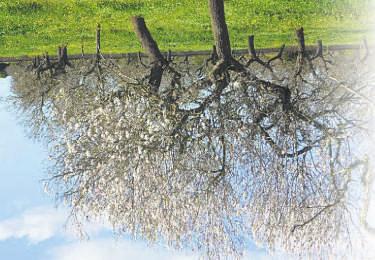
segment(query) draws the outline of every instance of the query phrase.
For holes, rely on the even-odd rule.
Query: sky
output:
[[[84,259],[97,260],[118,260],[128,259],[147,260],[151,259],[160,260],[185,260],[198,259],[198,256],[190,252],[178,252],[167,248],[161,245],[157,246],[148,245],[145,241],[134,241],[127,237],[115,237],[108,226],[101,224],[92,224],[87,227],[89,239],[80,239],[74,231],[66,226],[68,210],[64,208],[55,206],[54,200],[43,191],[42,179],[46,177],[46,168],[48,155],[42,144],[32,140],[26,136],[27,131],[10,107],[1,102],[9,93],[11,78],[0,79],[0,206],[0,259],[19,260],[80,260]],[[243,259],[283,259],[283,257],[269,257],[264,250],[251,246]]]
[[[169,259],[184,260],[198,259],[198,256],[190,252],[178,252],[159,245],[150,246],[144,241],[134,241],[127,237],[115,237],[108,226],[101,224],[91,224],[86,227],[90,238],[81,240],[73,231],[65,225],[69,211],[61,207],[55,207],[53,198],[44,193],[41,180],[46,177],[47,153],[42,144],[31,140],[26,135],[25,128],[16,117],[14,112],[0,100],[0,206],[0,259],[21,260],[25,259],[46,260],[79,260],[83,259],[98,260],[118,260],[126,259],[149,260],[165,260]],[[258,259],[262,260],[277,259],[291,259],[285,255],[270,256],[263,250],[250,245],[243,259]],[[0,98],[6,97],[9,93],[11,78],[0,79]],[[370,223],[375,223],[375,203],[373,203]],[[369,241],[375,242],[375,238],[371,237]]]

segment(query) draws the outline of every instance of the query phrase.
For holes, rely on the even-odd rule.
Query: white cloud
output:
[[[66,223],[68,216],[66,209],[59,209],[49,206],[44,206],[27,210],[19,215],[5,220],[0,220],[0,242],[10,239],[26,239],[32,244],[36,244],[55,237],[61,237],[65,239],[65,243],[49,250],[47,259],[64,260],[86,259],[95,260],[100,260],[135,259],[139,260],[144,259],[153,259],[160,260],[169,259],[184,260],[197,259],[197,257],[166,249],[161,247],[149,246],[145,243],[120,239],[116,241],[113,237],[109,238],[100,238],[100,232],[110,230],[109,225],[101,223],[84,223],[84,229],[90,237],[98,237],[97,239],[80,241],[75,234],[73,229],[66,227]]]
[[[50,206],[40,206],[27,210],[18,216],[0,221],[0,241],[14,238],[16,239],[25,238],[33,244],[36,244],[54,237],[62,237],[67,240],[70,241],[79,239],[81,234],[75,225],[73,226],[68,223],[68,209],[64,208],[57,208]],[[85,236],[90,237],[98,236],[101,232],[111,230],[111,226],[103,221],[98,221],[96,222],[89,222],[81,223],[81,231],[83,231]]]
[[[73,243],[57,247],[50,252],[49,259],[58,260],[79,260],[83,259],[98,260],[118,260],[129,259],[146,260],[150,259],[157,260],[187,260],[198,259],[198,257],[170,250],[147,246],[147,244],[140,242],[125,240],[121,240],[117,241],[112,238],[105,239],[100,239]]]
[[[31,209],[26,211],[19,216],[0,221],[0,241],[23,238],[28,240],[31,244],[36,244],[54,237],[60,237],[65,239],[65,243],[49,249],[47,259],[62,260],[78,260],[82,259],[99,260],[137,259],[138,260],[149,259],[162,260],[166,259],[177,260],[183,260],[198,259],[197,255],[194,255],[190,252],[186,253],[173,250],[168,250],[160,246],[150,246],[143,242],[120,239],[116,240],[112,237],[103,237],[101,232],[110,230],[110,225],[94,223],[85,223],[84,229],[93,240],[83,241],[79,241],[71,229],[66,228],[66,223],[68,215],[66,209],[58,209],[48,206],[44,206]],[[363,233],[366,246],[360,248],[354,245],[353,251],[350,255],[356,259],[375,259],[375,253],[372,249],[371,245],[375,242],[375,238]],[[267,260],[274,259],[283,260],[292,258],[284,254],[276,254],[271,256],[263,250],[259,249],[255,249],[250,251],[245,252],[243,259],[254,259]],[[355,237],[353,242],[360,242]],[[347,251],[344,247],[340,250]],[[365,252],[362,248],[366,248]],[[361,258],[355,257],[361,256]]]
[[[62,232],[64,224],[66,220],[67,216],[65,212],[51,207],[38,207],[24,212],[20,216],[0,221],[0,241],[9,239],[14,238],[18,239],[20,238],[24,238],[28,239],[31,243],[37,243],[51,238]]]

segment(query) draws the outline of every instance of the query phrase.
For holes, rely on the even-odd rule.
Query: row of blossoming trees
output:
[[[13,88],[15,102],[32,128],[32,134],[48,141],[52,162],[48,187],[72,209],[72,218],[76,220],[104,218],[118,231],[129,233],[153,241],[163,241],[177,248],[186,247],[197,250],[208,257],[240,256],[248,246],[249,238],[271,250],[281,249],[294,254],[329,254],[339,240],[349,243],[350,221],[363,209],[358,201],[368,201],[367,191],[370,181],[366,160],[350,148],[363,125],[357,112],[367,100],[361,93],[368,91],[366,78],[368,74],[365,58],[352,60],[345,56],[324,57],[321,41],[315,53],[306,50],[303,28],[296,30],[298,47],[294,57],[284,60],[284,45],[276,56],[265,59],[254,50],[254,37],[249,37],[249,55],[235,58],[232,53],[224,12],[224,0],[208,0],[215,46],[211,56],[201,66],[163,56],[142,17],[132,17],[134,28],[149,61],[122,67],[116,62],[104,58],[98,53],[92,62],[70,63],[65,48],[60,49],[58,62],[51,62],[48,57],[34,62],[27,71],[16,76]],[[360,176],[367,180],[362,183],[358,182]]]

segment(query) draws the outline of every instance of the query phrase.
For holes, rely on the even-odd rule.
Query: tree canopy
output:
[[[212,55],[201,65],[189,60],[163,56],[142,17],[132,17],[134,29],[149,59],[134,61],[129,59],[127,64],[103,58],[99,50],[94,60],[70,62],[62,47],[58,61],[51,61],[48,56],[38,59],[16,78],[13,85],[14,101],[32,127],[34,136],[43,137],[49,144],[51,161],[49,187],[72,208],[72,215],[78,219],[104,217],[111,223],[116,231],[126,232],[154,241],[164,241],[175,247],[186,247],[202,251],[207,257],[218,258],[228,255],[241,256],[251,239],[271,250],[282,249],[295,254],[329,253],[339,238],[349,244],[350,224],[363,208],[357,199],[369,199],[365,191],[371,180],[366,158],[352,148],[366,121],[357,113],[370,102],[364,95],[368,89],[368,53],[355,57],[339,52],[326,57],[320,41],[314,53],[305,46],[303,28],[299,28],[296,33],[298,47],[293,51],[286,52],[284,45],[274,57],[262,57],[255,49],[253,36],[249,37],[249,55],[234,57],[230,46],[229,35],[225,20],[223,0],[209,0],[215,46]],[[368,180],[362,185],[358,180],[362,177]]]

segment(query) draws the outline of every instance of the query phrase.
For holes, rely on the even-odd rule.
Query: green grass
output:
[[[95,28],[97,23],[102,23],[102,51],[106,53],[117,53],[132,52],[141,50],[140,45],[133,32],[129,18],[134,15],[143,15],[152,33],[162,50],[171,49],[177,51],[210,49],[213,43],[207,4],[207,0],[52,0],[0,0],[0,56],[16,56],[40,54],[47,51],[54,54],[58,45],[67,43],[69,53],[80,53],[82,43],[86,53],[93,53],[95,49]],[[370,27],[375,24],[370,10],[373,0],[225,0],[226,14],[233,48],[246,48],[248,34],[256,35],[256,47],[275,47],[283,43],[294,44],[294,29],[300,26],[304,26],[308,44],[314,43],[318,39],[322,39],[325,44],[359,43],[365,35],[371,42],[374,37],[370,35]]]

